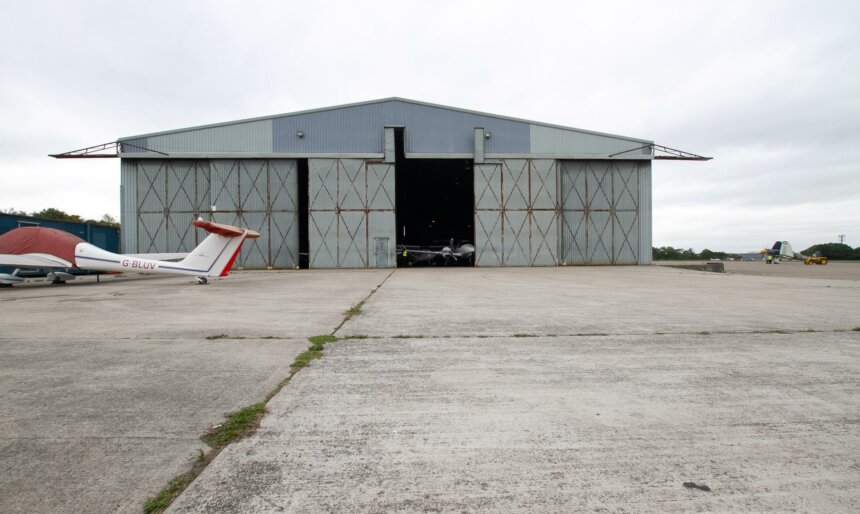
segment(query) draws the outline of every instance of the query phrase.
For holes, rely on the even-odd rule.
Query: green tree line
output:
[[[820,252],[820,255],[824,256],[831,260],[860,260],[860,247],[854,248],[844,244],[836,243],[825,243],[823,244],[816,244],[802,251],[803,254],[811,256],[816,252]]]
[[[656,261],[689,260],[709,260],[713,258],[724,260],[731,258],[739,259],[741,255],[732,253],[713,251],[705,249],[698,253],[691,249],[677,249],[670,246],[652,248],[652,259]],[[860,260],[860,247],[854,248],[844,244],[834,243],[815,244],[800,253],[811,257],[816,252],[826,257],[831,260]]]
[[[21,216],[27,216],[40,219],[48,220],[67,221],[81,223],[89,223],[106,225],[118,227],[120,226],[119,222],[109,214],[104,214],[99,220],[89,219],[85,219],[76,214],[70,214],[55,208],[46,208],[39,211],[30,212],[30,213],[12,208],[8,209],[0,209],[0,213]]]
[[[705,249],[698,253],[691,249],[677,249],[670,246],[656,247],[652,248],[652,258],[659,261],[670,260],[709,260],[713,258],[724,260],[730,257],[738,257],[738,255],[725,252],[714,251]]]

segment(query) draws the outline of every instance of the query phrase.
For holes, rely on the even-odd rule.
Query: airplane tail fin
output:
[[[198,272],[203,276],[211,277],[228,275],[231,268],[237,257],[242,245],[246,239],[260,237],[259,233],[255,231],[199,219],[193,221],[193,225],[202,228],[210,233],[189,255],[178,264],[184,268]]]

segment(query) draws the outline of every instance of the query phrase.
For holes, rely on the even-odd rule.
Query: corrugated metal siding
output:
[[[506,266],[527,266],[530,262],[530,231],[529,218],[527,210],[529,206],[529,161],[524,159],[510,159],[502,161],[502,203],[503,209],[502,230],[503,252],[502,262]]]
[[[212,208],[218,211],[236,211],[240,208],[239,181],[238,177],[239,173],[239,161],[230,159],[218,159],[210,161],[210,175]]]
[[[394,236],[396,236],[396,219],[394,210],[389,211],[370,211],[367,218],[368,248],[369,256],[368,263],[368,267],[372,268],[385,267],[394,267],[396,264],[396,249]],[[382,247],[378,247],[379,244],[385,245]],[[379,240],[383,240],[380,244]]]
[[[532,124],[529,126],[530,132],[530,153],[537,154],[609,154],[629,150],[643,146],[641,142],[622,139],[606,135],[600,135],[553,127]],[[632,155],[650,156],[650,149],[643,149],[630,154]]]
[[[170,248],[177,252],[188,252],[194,249],[197,245],[197,231],[191,224],[195,217],[194,212],[169,212],[165,214],[166,227],[165,238],[166,236],[165,248]]]
[[[241,211],[264,211],[269,207],[268,190],[268,162],[265,160],[244,159],[239,162],[238,171]]]
[[[612,243],[614,264],[637,264],[640,252],[639,243],[639,175],[639,168],[643,163],[635,161],[608,161],[614,164],[611,168],[614,212]]]
[[[123,141],[121,151],[125,153],[145,153],[148,146],[148,138],[137,138],[135,139],[130,139]]]
[[[650,161],[575,160],[571,161],[560,161],[562,196],[562,261],[567,264],[636,264],[642,262],[642,225],[647,222],[642,219],[642,187],[651,187],[640,182],[643,168],[650,169]],[[650,232],[650,219],[647,223]]]
[[[352,211],[344,210],[339,212],[338,221],[338,268],[368,268],[367,257],[367,229],[366,225],[367,217],[363,211]]]
[[[558,221],[560,214],[558,195],[558,168],[555,160],[533,159],[530,163],[530,207],[531,213],[530,240],[531,254],[530,265],[535,266],[553,266],[559,263],[559,256]]]
[[[310,210],[309,215],[310,268],[337,268],[338,218],[334,210]]]
[[[652,163],[649,161],[639,163],[638,171],[639,185],[639,260],[640,264],[652,264]]]
[[[366,168],[367,174],[367,200],[368,216],[367,223],[368,245],[368,267],[392,267],[396,265],[396,248],[395,244],[396,228],[395,205],[395,166],[390,163],[368,163]]]
[[[148,137],[140,142],[128,141],[134,144],[152,150],[170,153],[175,152],[213,153],[218,152],[272,153],[272,120],[259,120],[261,121],[248,122],[195,130],[181,131],[169,134]],[[126,151],[136,151],[129,147]]]
[[[538,266],[558,264],[558,231],[557,168],[554,160],[507,159],[497,163],[475,164],[475,189],[476,207],[475,216],[476,266]]]
[[[529,124],[448,109],[399,101],[388,101],[379,103],[347,107],[339,109],[280,117],[272,121],[272,148],[274,152],[309,154],[316,153],[384,153],[384,125],[405,125],[405,149],[407,153],[472,153],[474,146],[474,127],[483,127],[493,135],[486,143],[486,151],[501,153],[527,153],[529,149]],[[297,135],[298,131],[304,134],[300,139]]]
[[[537,123],[401,99],[389,99],[365,103],[173,131],[130,138],[123,141],[142,147],[169,153],[284,153],[305,155],[322,154],[384,154],[385,149],[383,130],[384,126],[406,126],[406,152],[410,154],[472,154],[475,149],[475,127],[481,127],[491,136],[482,142],[486,154],[523,154],[550,155],[591,154],[600,155],[629,150],[645,143],[635,139]],[[144,151],[126,144],[123,152],[134,153]],[[643,149],[635,155],[650,158],[650,149]]]
[[[215,221],[248,228],[259,232],[262,237],[245,242],[234,266],[247,269],[292,268],[298,264],[298,229],[295,221],[297,217],[297,176],[295,160],[229,159],[205,160],[172,160],[143,159],[123,161],[123,181],[132,187],[124,187],[123,223],[134,236],[128,240],[135,246],[135,253],[191,251],[206,236],[190,224],[198,216],[210,217]],[[213,205],[218,209],[214,212],[210,211]]]
[[[168,250],[165,225],[167,224],[164,213],[150,213],[140,212],[138,215],[138,239],[137,244],[139,253],[154,253],[174,251],[179,250]]]
[[[475,226],[476,255],[475,260],[476,266],[502,266],[502,216],[501,212],[502,200],[502,167],[500,163],[474,164]]]
[[[139,212],[154,213],[159,213],[163,212],[165,207],[166,187],[166,162],[160,161],[141,161],[138,163],[137,180],[137,189],[138,191],[137,202]]]
[[[265,269],[269,267],[270,259],[270,245],[269,214],[265,211],[243,211],[239,219],[238,226],[256,231],[261,234],[259,238],[247,240],[243,245],[236,262],[236,266],[245,269]]]
[[[309,159],[309,224],[310,268],[364,268],[381,266],[390,267],[395,266],[394,243],[395,239],[394,182],[394,164],[373,162],[357,159]],[[377,244],[384,246],[384,255],[377,256]]]
[[[137,246],[137,212],[138,208],[137,197],[137,161],[122,159],[121,164],[121,205],[120,220],[122,229],[121,234],[121,248],[124,253],[138,253]]]

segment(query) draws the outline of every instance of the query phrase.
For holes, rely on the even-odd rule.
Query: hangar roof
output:
[[[483,148],[487,157],[600,158],[614,153],[632,151],[625,158],[651,159],[651,141],[461,109],[396,97],[305,111],[213,124],[120,138],[119,142],[123,144],[120,156],[127,158],[154,157],[188,158],[199,157],[382,157],[384,152],[383,127],[404,127],[406,153],[408,157],[471,157],[475,150],[475,128],[482,128],[488,134]]]

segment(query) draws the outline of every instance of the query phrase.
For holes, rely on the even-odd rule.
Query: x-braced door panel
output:
[[[640,263],[639,248],[639,225],[640,221],[639,198],[639,169],[643,164],[637,161],[589,160],[560,161],[562,196],[562,258],[566,264],[636,264]]]
[[[310,268],[364,268],[381,266],[390,267],[394,265],[395,216],[394,203],[394,164],[356,159],[309,159],[309,224]],[[385,246],[385,255],[377,255]]]
[[[508,159],[493,163],[475,164],[475,202],[476,266],[537,266],[558,264],[558,229],[557,168],[554,160]]]

